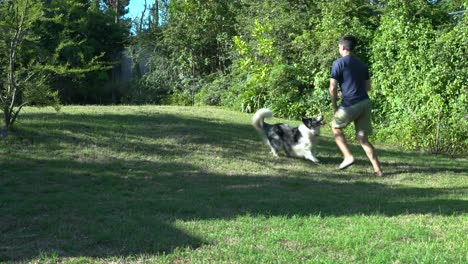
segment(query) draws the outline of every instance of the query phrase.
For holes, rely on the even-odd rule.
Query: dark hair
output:
[[[356,39],[354,36],[350,35],[345,35],[339,39],[339,44],[343,45],[343,46],[346,50],[353,51],[356,45],[357,40]]]

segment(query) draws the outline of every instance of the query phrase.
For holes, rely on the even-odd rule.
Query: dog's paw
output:
[[[313,157],[307,157],[306,159],[311,161],[317,164],[321,163],[320,162],[317,158]]]

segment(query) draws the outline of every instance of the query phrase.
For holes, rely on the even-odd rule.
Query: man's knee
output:
[[[365,145],[369,144],[368,137],[367,135],[358,134],[357,137],[358,140],[361,145]]]
[[[369,136],[360,136],[358,135],[357,137],[360,144],[363,148],[364,150],[369,151],[374,151],[374,149],[373,145],[369,142],[368,137]]]
[[[332,131],[335,136],[339,136],[343,134],[343,132],[341,128],[337,128],[332,126]]]

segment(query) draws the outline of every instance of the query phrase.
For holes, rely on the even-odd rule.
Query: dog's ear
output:
[[[314,126],[314,120],[311,118],[302,118],[302,122],[307,128],[312,129]]]

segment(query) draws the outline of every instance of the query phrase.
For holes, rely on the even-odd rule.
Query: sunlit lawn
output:
[[[273,158],[249,123],[252,115],[211,107],[123,106],[66,106],[58,114],[52,109],[26,108],[17,125],[17,130],[6,139],[0,140],[0,261],[8,262],[69,263],[147,262],[182,263],[468,263],[468,163],[466,159],[406,152],[376,144],[386,177],[380,178],[374,176],[362,150],[355,144],[352,149],[358,159],[357,163],[346,171],[336,170],[342,158],[329,133],[329,127],[324,127],[317,153],[322,165],[316,165],[304,160],[288,158]],[[298,121],[272,119],[293,124]]]

